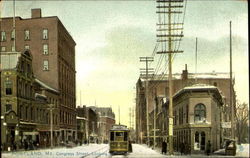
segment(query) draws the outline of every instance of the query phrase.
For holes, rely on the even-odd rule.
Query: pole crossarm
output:
[[[162,29],[158,29],[155,31],[168,31],[168,29],[166,28]],[[173,30],[183,30],[183,28],[172,28],[174,29],[170,29]]]
[[[168,35],[169,34],[165,34],[161,35],[155,35],[158,37],[183,37],[183,34],[179,34],[178,36],[178,34],[172,35],[174,34]]]
[[[162,24],[158,23],[155,25],[167,25],[165,26],[172,25],[183,25],[185,23],[175,23],[167,24],[169,23],[164,23]],[[171,29],[172,29],[172,28],[171,27]]]
[[[160,51],[158,52],[157,53],[157,54],[161,54],[172,53],[183,53],[183,51]]]
[[[182,5],[178,5],[174,6],[170,6],[172,8],[182,8],[184,6]],[[169,6],[158,6],[155,8],[160,8],[158,9],[163,8],[169,8]]]
[[[183,0],[156,0],[156,2],[161,3],[171,3],[169,2],[174,3],[179,3],[185,1]]]
[[[170,11],[172,12],[164,11],[158,11],[155,13],[164,14],[170,14],[168,13],[180,14],[183,12],[181,11]]]
[[[172,42],[177,41],[181,41],[181,39],[173,39],[169,40],[165,39],[166,40],[157,40],[157,42],[168,42],[168,41]]]

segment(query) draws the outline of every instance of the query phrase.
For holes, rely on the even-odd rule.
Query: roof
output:
[[[228,79],[230,78],[230,74],[226,72],[213,72],[209,73],[188,73],[188,79],[196,79],[194,78],[199,79]],[[163,74],[165,75],[159,74],[154,75],[156,74],[152,75],[149,75],[149,81],[166,80],[168,80],[168,74]],[[174,73],[176,74],[172,74],[172,79],[174,80],[178,80],[182,79],[182,73]],[[145,75],[141,75],[140,78],[143,82],[145,79]]]
[[[36,77],[35,81],[39,84],[46,89],[53,91],[57,93],[59,93],[59,91],[49,86],[38,79]]]
[[[221,93],[217,87],[209,85],[203,84],[196,84],[191,86],[185,87],[177,92],[173,95],[173,98],[175,98],[184,93],[188,91],[198,91],[196,92],[205,91],[210,91],[208,90],[212,91],[217,92],[220,96],[221,99],[222,97]]]

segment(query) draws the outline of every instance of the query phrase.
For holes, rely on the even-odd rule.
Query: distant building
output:
[[[99,135],[98,133],[101,142],[103,143],[107,143],[109,140],[109,131],[115,123],[115,115],[113,111],[112,112],[112,108],[108,107],[99,107],[97,108],[96,109],[97,114],[98,112],[99,118],[98,123]]]
[[[195,84],[205,84],[214,86],[218,88],[221,93],[223,100],[225,104],[222,109],[223,111],[223,122],[230,122],[231,118],[231,107],[229,106],[230,102],[230,78],[229,73],[214,73],[216,72],[208,73],[199,73],[195,74],[191,73],[188,73],[187,67],[181,74],[173,74],[173,94],[177,93],[177,92],[185,87],[194,85]],[[146,143],[147,129],[146,124],[146,105],[145,82],[145,76],[141,76],[138,80],[136,87],[136,130],[137,142]],[[148,96],[149,114],[153,111],[155,104],[155,99],[160,97],[164,98],[168,98],[169,86],[168,82],[168,78],[164,75],[151,75],[148,80]],[[222,130],[225,137],[230,137],[230,133],[231,129],[226,128]],[[236,94],[234,89],[232,93],[233,106],[235,105],[236,99]],[[151,126],[153,124],[148,124]],[[149,135],[152,136],[152,133]],[[233,83],[234,85],[234,80]],[[167,115],[169,114],[164,114]]]
[[[89,115],[88,117],[89,111],[88,113],[89,107],[88,109],[85,105],[81,107],[79,105],[76,110],[77,112],[77,140],[81,142],[79,143],[86,143],[87,139],[88,141],[89,133],[89,128],[88,121]]]
[[[76,140],[76,90],[75,73],[76,75],[75,66],[75,42],[71,36],[57,16],[46,17],[42,17],[41,9],[31,9],[31,18],[24,19],[20,17],[15,17],[16,29],[16,36],[13,31],[13,17],[7,17],[1,18],[0,28],[1,36],[0,38],[1,42],[1,52],[11,52],[15,50],[19,52],[22,52],[26,50],[30,50],[33,57],[32,63],[34,75],[38,80],[59,92],[59,96],[56,100],[52,100],[49,102],[55,102],[59,109],[55,119],[59,120],[60,132],[59,136],[61,141],[72,140]],[[16,42],[16,46],[14,49],[14,40]]]

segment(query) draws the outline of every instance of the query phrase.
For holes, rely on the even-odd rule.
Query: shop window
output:
[[[194,111],[195,115],[195,122],[205,122],[206,116],[206,110],[205,105],[201,104],[197,104],[195,107]]]

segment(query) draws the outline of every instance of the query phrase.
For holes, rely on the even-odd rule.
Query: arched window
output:
[[[205,105],[201,104],[197,104],[194,109],[195,117],[195,122],[204,122],[206,117],[206,109]]]

